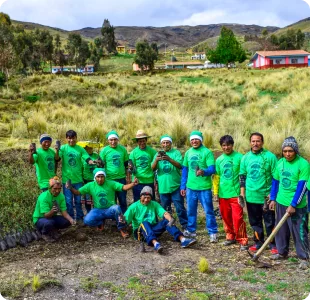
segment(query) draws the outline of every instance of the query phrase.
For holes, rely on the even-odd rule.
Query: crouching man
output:
[[[41,194],[38,198],[33,216],[33,222],[38,230],[42,234],[42,238],[47,242],[55,242],[60,236],[57,229],[63,229],[68,227],[72,224],[73,226],[74,221],[71,217],[67,212],[66,203],[64,195],[61,191],[62,185],[58,177],[56,176],[49,180],[49,189]]]
[[[149,246],[154,246],[154,250],[159,253],[163,253],[163,248],[158,241],[158,237],[167,230],[170,235],[172,235],[175,241],[181,241],[181,247],[184,248],[188,247],[196,243],[196,239],[185,238],[182,233],[174,224],[175,221],[169,213],[161,207],[159,203],[152,201],[153,195],[153,191],[151,187],[145,185],[140,194],[140,201],[138,201],[129,206],[124,216],[128,224],[132,223],[135,238],[146,241]],[[157,221],[157,217],[164,219],[160,221]]]
[[[124,185],[115,181],[105,180],[106,174],[104,170],[105,169],[97,168],[94,171],[94,181],[87,184],[77,190],[75,189],[67,182],[66,187],[71,190],[74,195],[83,195],[88,194],[92,196],[94,208],[85,216],[84,220],[84,224],[91,227],[97,227],[101,230],[103,229],[104,221],[107,219],[112,219],[117,221],[117,227],[121,234],[123,238],[130,237],[126,229],[127,224],[124,220],[122,212],[120,206],[115,204],[115,191],[126,191],[132,188],[138,184],[138,180],[136,178],[131,184]]]

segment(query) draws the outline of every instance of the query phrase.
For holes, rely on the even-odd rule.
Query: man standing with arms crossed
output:
[[[254,244],[248,250],[255,252],[261,247],[264,242],[264,236],[263,219],[268,237],[270,235],[275,225],[275,212],[269,209],[268,205],[272,181],[272,177],[276,167],[277,159],[275,155],[269,151],[263,148],[264,142],[264,136],[260,133],[256,132],[251,134],[250,139],[251,150],[242,157],[240,169],[240,186],[241,196],[246,200],[249,222],[254,232]],[[278,252],[274,240],[270,244],[271,254],[277,254]]]

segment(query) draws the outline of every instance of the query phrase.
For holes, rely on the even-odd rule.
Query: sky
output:
[[[87,27],[101,27],[104,19],[107,18],[113,26],[153,26],[157,27],[181,25],[204,25],[222,23],[236,23],[240,24],[283,27],[310,16],[310,0],[217,0],[106,0],[0,0],[0,11],[4,12],[10,15],[11,19],[22,21],[32,22],[68,30],[75,30]]]

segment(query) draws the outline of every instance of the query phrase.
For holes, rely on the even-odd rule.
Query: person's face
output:
[[[232,144],[224,143],[221,145],[221,147],[223,151],[223,153],[228,155],[232,153],[233,151],[233,146]]]
[[[48,150],[49,149],[51,145],[51,141],[45,140],[47,141],[43,141],[41,145],[42,145],[42,149],[44,150]]]
[[[289,147],[284,147],[282,151],[283,155],[287,161],[291,161],[295,159],[296,155],[295,150],[294,152],[293,148]]]
[[[110,147],[115,148],[117,147],[119,140],[116,138],[110,138],[112,139],[108,139],[108,144],[109,142]]]
[[[167,152],[171,150],[172,144],[170,141],[163,141],[161,144],[162,147],[165,152]]]
[[[70,146],[75,146],[77,142],[77,136],[71,137],[67,136],[69,137],[66,137],[67,141]]]
[[[144,205],[148,205],[150,203],[151,199],[152,199],[150,195],[142,195],[140,198],[140,202]]]
[[[86,146],[85,149],[86,151],[89,155],[93,154],[93,148],[92,147]]]
[[[51,194],[55,197],[56,197],[60,194],[61,190],[61,184],[59,183],[55,184],[54,184],[51,189],[50,192],[51,190]]]
[[[146,148],[146,144],[147,140],[146,138],[140,138],[142,139],[137,139],[137,143],[140,149],[142,149]]]
[[[251,138],[250,142],[252,151],[255,153],[259,152],[262,148],[264,143],[263,142],[261,137],[259,136],[253,135]]]
[[[96,176],[96,181],[98,185],[103,185],[105,181],[105,176],[103,174],[99,174],[101,175]]]
[[[191,138],[190,143],[193,148],[197,148],[201,146],[202,142],[198,139],[192,139]]]

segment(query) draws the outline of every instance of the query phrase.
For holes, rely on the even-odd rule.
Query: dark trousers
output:
[[[303,208],[296,208],[296,212],[290,217],[286,221],[282,226],[276,235],[275,239],[278,251],[282,256],[287,256],[289,252],[289,244],[290,236],[292,235],[297,255],[301,259],[309,259],[309,251],[308,228],[308,218],[307,205]],[[276,202],[276,224],[279,222],[286,212],[287,206],[284,206]]]
[[[138,185],[134,186],[132,190],[133,190],[133,192],[134,202],[138,201],[140,198],[140,194],[142,190],[145,186],[147,186],[151,187],[153,191],[153,195],[152,199],[155,199],[155,196],[154,183],[145,184],[139,183]]]
[[[258,204],[250,203],[246,202],[248,214],[249,220],[249,222],[254,232],[254,242],[259,246],[261,246],[264,242],[264,233],[263,220],[265,226],[267,237],[271,234],[273,229],[274,229],[275,223],[275,212],[268,209],[265,213],[263,210],[263,204]],[[274,247],[275,245],[274,239],[270,244],[270,247]]]
[[[115,198],[118,199],[119,205],[123,214],[126,212],[128,206],[127,205],[127,191],[116,191],[115,194]],[[115,181],[122,184],[126,185],[126,179],[124,178],[120,179],[116,179],[113,181]]]
[[[171,226],[171,227],[167,226],[168,222],[166,219],[152,225],[149,222],[145,221],[141,224],[138,230],[140,236],[142,235],[144,239],[149,246],[153,246],[152,240],[157,240],[158,237],[167,230],[170,235],[172,235],[175,241],[179,241],[179,237],[183,235],[181,231],[175,226]]]
[[[67,219],[62,216],[58,216],[58,215],[51,218],[41,218],[37,221],[35,225],[36,227],[43,235],[47,235],[48,234],[52,231],[58,229],[63,229],[69,227],[71,224]]]

